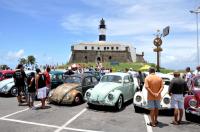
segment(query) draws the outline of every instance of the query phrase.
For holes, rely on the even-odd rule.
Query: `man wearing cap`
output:
[[[184,95],[187,90],[188,92],[188,87],[186,82],[181,78],[180,77],[180,73],[178,72],[174,72],[174,77],[176,78],[172,79],[172,80],[169,87],[169,94],[171,97],[171,107],[174,108],[174,121],[173,119],[172,124],[177,125],[181,123],[183,114],[184,105],[183,100],[184,102]]]
[[[161,93],[163,89],[163,83],[162,78],[158,77],[160,76],[155,75],[155,70],[154,68],[150,68],[149,70],[149,74],[145,79],[145,87],[147,90],[147,99],[148,107],[150,110],[150,112],[151,122],[146,124],[149,125],[153,127],[157,127],[156,126],[158,123],[157,116],[158,118],[158,112],[160,107]]]

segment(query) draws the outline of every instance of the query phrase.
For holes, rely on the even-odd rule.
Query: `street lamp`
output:
[[[198,35],[199,37],[198,32],[198,13],[200,13],[200,8],[199,6],[196,10],[192,10],[189,12],[194,13],[196,14],[196,18],[197,32],[197,60],[199,66],[199,40]]]

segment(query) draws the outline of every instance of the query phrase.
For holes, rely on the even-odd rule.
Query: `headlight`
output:
[[[166,96],[163,100],[163,101],[165,104],[169,104],[170,103],[170,99],[167,97]]]
[[[2,92],[5,92],[7,88],[7,85],[6,85],[2,88]]]
[[[113,100],[114,96],[112,94],[108,94],[108,98],[109,100]]]
[[[53,95],[53,91],[54,90],[50,91],[48,96],[51,97]]]
[[[86,97],[90,97],[91,95],[88,91],[86,94]]]
[[[197,101],[195,99],[191,99],[189,102],[189,106],[195,108],[197,105]]]
[[[142,97],[139,95],[136,96],[136,101],[139,102],[142,100]]]

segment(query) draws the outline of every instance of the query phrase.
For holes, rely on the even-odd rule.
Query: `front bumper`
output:
[[[103,100],[99,101],[101,100],[96,100],[88,98],[85,98],[85,101],[88,103],[96,105],[107,106],[115,106],[115,103],[111,101]]]
[[[186,113],[194,114],[192,115],[200,116],[200,107],[196,108],[188,108],[184,111],[186,111]]]
[[[133,105],[144,109],[149,109],[148,105],[146,104],[140,103],[142,104],[135,104]],[[162,105],[161,104],[159,110],[171,110],[173,108],[170,107],[166,107]]]

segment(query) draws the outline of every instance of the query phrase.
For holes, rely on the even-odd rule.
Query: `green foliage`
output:
[[[19,61],[19,63],[25,65],[23,64],[27,64],[27,60],[25,58],[21,58],[17,61]]]
[[[135,71],[139,71],[141,67],[145,66],[143,65],[148,65],[152,67],[156,67],[156,65],[152,63],[139,63],[135,62],[137,63],[119,63],[119,65],[112,65],[109,63],[103,63],[103,67],[106,68],[110,68],[114,71],[113,72],[121,71],[125,71],[126,68],[129,68],[127,69],[131,68]],[[87,67],[92,67],[90,66],[96,67],[96,63],[78,63],[82,66]],[[173,70],[162,68],[159,70],[163,73],[168,73],[173,72]],[[69,66],[71,66],[71,64],[66,64],[58,66],[58,68],[62,69],[66,69]]]
[[[35,64],[36,59],[35,58],[33,55],[31,55],[27,57],[27,63],[32,65]]]

